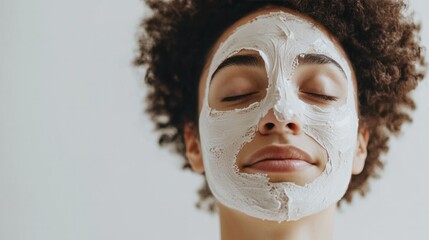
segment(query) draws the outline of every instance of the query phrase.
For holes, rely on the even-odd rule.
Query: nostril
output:
[[[267,130],[271,130],[276,126],[272,123],[267,123],[266,122],[265,127]]]
[[[297,125],[293,123],[289,123],[285,126],[291,130],[295,132],[295,131],[299,130],[299,129],[298,125]]]

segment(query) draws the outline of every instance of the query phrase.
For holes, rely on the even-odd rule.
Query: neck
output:
[[[266,221],[256,218],[251,217],[235,210],[226,207],[218,203],[219,210],[221,233],[221,240],[261,240],[265,239],[276,240],[329,240],[333,239],[333,230],[336,208],[335,204],[328,208],[318,213],[300,219],[296,221],[286,221],[279,223],[275,221]]]

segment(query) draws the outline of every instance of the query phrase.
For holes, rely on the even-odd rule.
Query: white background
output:
[[[141,17],[147,12],[139,0],[118,1],[52,0],[25,1],[21,0],[0,0],[0,240],[46,240],[69,239],[93,240],[128,239],[219,239],[219,225],[216,217],[194,209],[197,198],[196,191],[203,180],[198,176],[180,169],[182,159],[167,150],[157,147],[157,135],[152,131],[153,126],[143,111],[145,87],[140,73],[131,64],[136,46],[136,30]],[[414,124],[404,127],[404,132],[398,141],[393,141],[386,168],[381,179],[373,182],[371,193],[365,198],[344,209],[337,217],[336,239],[360,240],[365,239],[429,239],[428,219],[429,215],[429,160],[426,155],[428,150],[429,120],[429,81],[424,81],[415,93],[419,107],[414,116]],[[421,0],[411,2],[411,9],[416,9],[416,18],[423,22],[423,42],[429,47],[429,3]]]

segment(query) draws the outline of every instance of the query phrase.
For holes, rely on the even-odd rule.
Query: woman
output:
[[[177,150],[184,155],[195,172],[204,173],[208,183],[200,192],[203,201],[214,198],[220,216],[222,239],[332,239],[334,214],[340,200],[351,200],[353,192],[366,193],[368,179],[375,176],[381,166],[380,154],[387,151],[387,141],[391,134],[398,133],[403,122],[412,119],[405,111],[415,107],[408,94],[424,76],[418,65],[424,62],[419,43],[414,36],[418,33],[418,27],[401,14],[403,2],[381,1],[242,1],[234,3],[230,1],[174,1],[167,3],[148,1],[149,6],[156,11],[143,25],[146,31],[141,38],[141,52],[135,64],[148,66],[146,80],[154,88],[149,97],[149,110],[162,133],[160,143],[176,143]]]

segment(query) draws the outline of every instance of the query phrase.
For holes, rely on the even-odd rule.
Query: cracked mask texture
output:
[[[266,220],[281,221],[297,220],[325,209],[340,200],[346,191],[351,177],[352,165],[357,138],[358,118],[355,105],[354,91],[350,67],[327,35],[308,21],[292,14],[283,12],[274,12],[259,16],[238,28],[223,42],[215,53],[211,62],[207,79],[205,93],[199,120],[199,128],[206,176],[210,189],[217,200],[224,205],[254,217]],[[236,162],[237,155],[245,143],[251,142],[257,131],[258,122],[267,114],[273,108],[277,120],[283,121],[295,115],[302,123],[303,132],[325,149],[328,157],[325,169],[316,179],[302,186],[289,182],[270,183],[267,175],[262,173],[252,174],[239,172]],[[241,50],[253,50],[258,52],[264,61],[268,80],[267,92],[263,99],[244,108],[224,111],[211,108],[208,99],[211,76],[216,69],[224,60]],[[297,64],[297,55],[312,53],[325,55],[336,61],[344,71],[347,79],[347,97],[345,103],[335,107],[316,106],[305,102],[299,98],[292,75]]]

